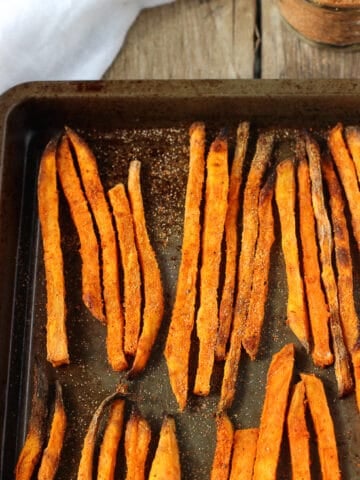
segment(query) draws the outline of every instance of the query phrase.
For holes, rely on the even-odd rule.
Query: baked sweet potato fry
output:
[[[276,203],[279,213],[281,228],[281,243],[285,262],[288,291],[287,310],[287,323],[305,349],[309,352],[309,326],[303,281],[300,270],[300,265],[296,229],[295,211],[296,187],[294,161],[291,157],[279,163],[276,169],[277,174],[275,192]]]
[[[331,153],[336,165],[345,193],[348,202],[351,215],[351,220],[353,231],[359,250],[360,250],[360,193],[354,163],[350,155],[343,138],[343,126],[339,122],[330,132],[328,138],[328,143]]]
[[[67,422],[67,419],[62,396],[62,388],[58,380],[56,382],[56,391],[54,412],[52,420],[49,438],[47,446],[43,453],[37,479],[40,480],[51,480],[55,477],[59,464],[64,441]]]
[[[291,397],[290,405],[287,417],[287,424],[289,445],[290,449],[291,463],[292,479],[311,480],[311,475],[310,464],[311,466],[309,443],[309,433],[307,427],[305,415],[305,387],[304,382],[300,381],[295,387]]]
[[[129,373],[129,377],[133,377],[143,370],[148,360],[159,329],[161,324],[164,308],[164,299],[160,273],[154,250],[151,245],[146,226],[143,202],[141,193],[140,174],[141,163],[135,160],[130,162],[128,178],[128,191],[135,229],[135,236],[144,286],[144,299],[143,326],[139,339],[136,353],[133,364]]]
[[[129,203],[125,189],[124,184],[118,184],[109,190],[108,194],[112,207],[116,225],[123,269],[125,330],[124,328],[124,352],[135,357],[140,330],[141,320],[141,286],[140,267],[136,247],[133,221]]]
[[[231,465],[230,480],[252,480],[253,471],[259,430],[258,428],[246,429],[236,430],[234,434],[232,460]]]
[[[293,373],[294,359],[294,344],[287,344],[276,354],[273,357],[268,371],[265,398],[261,418],[254,467],[253,480],[275,480],[279,456],[288,399],[289,392],[289,388]]]
[[[200,277],[200,303],[196,319],[196,328],[199,344],[198,362],[194,388],[194,393],[198,395],[208,395],[210,391],[210,382],[213,368],[218,327],[218,303],[217,298],[219,283],[219,276],[221,256],[221,248],[227,207],[228,185],[228,154],[227,139],[219,137],[211,144],[206,163],[207,172],[202,239],[202,251]]]
[[[245,329],[242,341],[243,347],[254,361],[258,351],[264,318],[265,308],[268,290],[268,279],[270,268],[270,256],[271,248],[275,238],[274,231],[274,220],[272,206],[272,202],[274,190],[274,183],[275,179],[274,175],[270,175],[260,193],[258,209],[259,225],[259,231],[254,262],[252,285],[248,312]]]
[[[297,140],[297,150],[298,164],[297,173],[300,235],[302,255],[303,273],[313,344],[312,357],[315,365],[322,367],[332,364],[334,359],[330,347],[329,314],[324,293],[321,284],[321,274],[318,256],[318,248],[316,239],[315,220],[311,197],[311,190],[309,168],[305,154],[305,145],[303,139]]]
[[[230,468],[234,431],[233,426],[228,416],[222,412],[216,416],[216,444],[210,478],[212,480],[228,480]]]
[[[20,453],[15,469],[15,480],[31,480],[34,471],[40,459],[46,434],[47,401],[48,399],[48,380],[45,374],[36,363],[34,370],[34,388],[32,396],[30,419],[28,425],[28,431],[23,448]]]
[[[232,329],[230,339],[230,344],[225,363],[219,406],[220,411],[230,407],[234,397],[237,376],[241,352],[241,345],[242,337],[246,323],[247,312],[250,299],[251,286],[253,271],[256,242],[258,235],[258,199],[262,180],[272,152],[274,140],[274,132],[265,132],[260,135],[257,142],[256,151],[250,169],[246,183],[244,192],[243,213],[243,227],[241,243],[241,249],[238,266],[238,275],[237,292]]]
[[[351,154],[352,159],[354,163],[356,171],[358,183],[360,182],[360,127],[356,126],[349,126],[345,128],[345,134],[346,142]]]
[[[100,276],[99,253],[98,241],[95,232],[93,223],[87,202],[81,187],[80,180],[76,171],[73,158],[70,149],[68,138],[63,136],[58,145],[56,153],[56,166],[62,188],[70,208],[70,212],[80,240],[80,252],[82,263],[82,297],[85,305],[96,318],[105,323]]]
[[[146,480],[145,470],[151,436],[151,430],[148,423],[137,411],[133,411],[126,425],[125,438],[125,452],[127,471],[126,476],[126,480]]]
[[[335,358],[335,373],[338,386],[339,397],[351,391],[353,384],[350,371],[348,358],[344,342],[340,321],[337,286],[333,269],[332,262],[333,241],[331,227],[324,201],[322,177],[321,174],[321,159],[319,146],[313,138],[308,135],[306,137],[306,149],[309,162],[309,168],[311,181],[312,201],[316,223],[317,234],[320,252],[321,270],[321,275],[329,308],[330,318],[330,327],[333,344],[333,350]]]
[[[236,146],[230,176],[229,183],[228,204],[225,222],[225,249],[226,253],[225,270],[225,278],[221,297],[221,301],[219,311],[219,324],[215,354],[216,360],[224,360],[226,355],[226,349],[229,337],[233,313],[238,247],[238,225],[239,203],[240,190],[242,185],[243,167],[248,143],[250,126],[249,122],[241,122],[237,130]]]
[[[187,402],[188,388],[189,352],[190,352],[191,336],[194,324],[196,294],[197,290],[196,285],[198,270],[198,262],[200,247],[200,207],[202,196],[202,190],[204,178],[205,158],[204,152],[205,148],[205,128],[203,123],[194,123],[190,129],[190,147],[189,170],[186,192],[182,249],[181,260],[178,277],[175,300],[165,348],[165,355],[171,386],[178,403],[180,410],[184,410]]]
[[[69,363],[68,342],[66,330],[66,314],[64,274],[59,221],[59,203],[56,170],[56,150],[57,138],[49,142],[44,151],[40,163],[37,192],[38,196],[38,209],[41,228],[43,247],[46,282],[47,306],[46,342],[47,350],[47,360],[55,367]]]
[[[93,214],[100,238],[102,265],[102,279],[107,327],[107,337],[106,341],[107,347],[108,360],[113,370],[118,371],[126,370],[128,365],[124,354],[123,343],[124,318],[120,298],[119,271],[119,264],[116,243],[116,238],[110,211],[100,179],[96,160],[92,152],[83,139],[70,129],[66,127],[66,133],[74,149],[86,197]]]
[[[178,446],[176,436],[176,431],[175,422],[173,418],[169,416],[166,416],[161,427],[160,436],[156,452],[150,469],[149,480],[181,480],[181,472]]]
[[[114,478],[117,456],[118,447],[122,434],[124,418],[125,399],[118,399],[113,401],[103,438],[100,450],[99,456],[97,476],[97,480],[113,480]]]
[[[332,162],[330,157],[324,157],[322,160],[322,171],[328,188],[332,222],[335,251],[335,256],[337,271],[337,278],[338,296],[342,329],[343,334],[346,347],[352,361],[354,369],[357,401],[359,410],[360,410],[360,377],[358,376],[360,364],[359,335],[359,321],[356,310],[354,300],[354,293],[352,265],[349,236],[344,210],[345,206],[341,187]]]
[[[317,438],[318,449],[322,476],[322,480],[341,480],[341,475],[339,465],[338,455],[334,428],[327,401],[326,396],[322,382],[315,375],[305,374],[301,374],[301,378],[305,385],[306,396],[308,403]]]

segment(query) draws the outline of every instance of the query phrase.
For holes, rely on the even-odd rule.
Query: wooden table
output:
[[[298,36],[281,18],[275,0],[176,0],[174,3],[143,11],[130,30],[123,47],[104,77],[108,79],[188,79],[215,78],[224,79],[247,78],[360,78],[360,53],[352,50],[327,47],[310,44]]]

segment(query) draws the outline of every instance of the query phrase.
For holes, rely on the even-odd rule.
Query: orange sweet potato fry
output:
[[[251,480],[252,478],[259,430],[258,428],[246,429],[236,430],[234,434],[233,450],[230,475],[229,480]]]
[[[62,188],[70,208],[71,215],[77,231],[80,241],[80,253],[82,261],[82,296],[84,303],[93,315],[102,322],[105,322],[100,276],[99,253],[98,241],[95,234],[93,222],[86,199],[82,190],[79,177],[76,171],[73,158],[70,149],[68,138],[64,135],[61,139],[56,152],[56,166]]]
[[[124,371],[127,367],[127,362],[124,354],[123,345],[123,338],[124,320],[120,297],[119,272],[119,265],[116,244],[116,238],[110,211],[99,176],[96,160],[92,152],[84,140],[75,133],[71,129],[67,128],[66,133],[74,149],[86,197],[93,214],[100,238],[102,261],[102,277],[103,289],[107,327],[107,348],[108,360],[114,371]]]
[[[123,184],[119,184],[109,190],[108,194],[113,210],[117,231],[123,269],[124,285],[124,309],[125,319],[124,342],[124,352],[135,357],[140,330],[141,316],[141,286],[140,267],[136,247],[133,221],[129,203]]]
[[[243,168],[247,147],[250,127],[249,122],[241,122],[237,130],[237,134],[236,145],[229,182],[228,204],[225,222],[225,247],[226,251],[225,274],[224,284],[221,297],[221,301],[219,311],[219,326],[215,354],[217,360],[225,360],[227,343],[229,338],[233,313],[236,273],[236,269],[238,250],[238,227],[239,197],[242,184]]]
[[[237,376],[241,352],[241,345],[242,337],[246,323],[247,312],[250,299],[251,285],[254,265],[254,261],[256,242],[258,235],[258,199],[262,180],[272,152],[274,140],[274,132],[267,132],[260,135],[257,142],[256,151],[250,169],[244,191],[243,214],[243,227],[241,243],[241,249],[238,266],[238,275],[237,294],[234,312],[233,324],[231,333],[229,350],[226,358],[219,405],[220,411],[230,407],[234,397]]]
[[[159,329],[161,324],[164,308],[164,299],[160,273],[154,250],[151,245],[146,226],[143,202],[141,193],[140,174],[141,163],[138,161],[132,161],[129,166],[128,187],[129,198],[134,222],[135,232],[135,238],[137,246],[144,287],[144,299],[143,326],[138,343],[137,349],[133,364],[129,373],[129,377],[133,377],[143,370],[148,360]]]
[[[151,430],[148,423],[137,411],[133,411],[126,425],[125,440],[125,452],[127,471],[126,476],[126,480],[146,480],[145,471],[146,461],[148,454],[151,437]]]
[[[189,354],[195,314],[196,285],[198,270],[198,262],[200,247],[200,207],[202,196],[202,190],[204,178],[205,158],[204,154],[205,146],[205,128],[203,123],[194,123],[190,129],[190,150],[189,169],[185,203],[182,252],[177,284],[175,300],[165,348],[165,355],[171,386],[178,403],[180,410],[184,410],[187,402],[188,388]]]
[[[68,342],[66,330],[66,313],[64,276],[59,221],[59,204],[56,171],[56,147],[57,141],[53,139],[49,142],[44,151],[41,159],[38,180],[38,207],[43,246],[46,281],[47,303],[47,323],[46,328],[47,360],[55,367],[69,363]]]
[[[318,248],[316,239],[315,220],[311,197],[311,192],[309,168],[306,158],[304,141],[300,138],[297,143],[298,165],[297,173],[298,185],[299,218],[303,268],[303,274],[307,300],[310,324],[313,341],[312,357],[315,365],[323,367],[333,363],[333,356],[330,347],[329,314],[324,293],[321,284],[321,274],[318,256]]]
[[[315,375],[305,374],[300,374],[305,386],[306,395],[317,438],[318,449],[323,480],[341,480],[341,475],[339,465],[338,455],[334,428],[327,401],[326,396],[322,382]]]
[[[291,461],[292,479],[311,480],[309,440],[309,434],[306,423],[305,414],[305,386],[303,381],[297,383],[292,394],[290,405],[287,417],[288,438],[289,442]]]
[[[358,182],[360,182],[360,128],[357,126],[350,126],[345,128],[345,134],[346,142],[351,154],[351,156],[355,166],[357,177]]]
[[[275,480],[279,456],[288,399],[290,383],[292,378],[294,362],[294,344],[288,344],[273,356],[268,372],[266,390],[259,430],[259,435],[257,445],[255,462],[254,467],[253,480]]]
[[[288,289],[287,312],[287,321],[289,326],[306,350],[309,351],[309,330],[307,310],[305,299],[304,287],[300,269],[299,256],[296,231],[295,210],[296,188],[294,165],[293,159],[287,159],[278,164],[276,171],[277,175],[275,192],[276,202],[279,214],[281,227],[281,240],[285,263]]]
[[[216,445],[212,467],[210,478],[212,480],[227,480],[229,477],[232,449],[234,432],[233,426],[228,416],[224,413],[219,413],[216,418],[216,427],[217,431],[216,436]]]
[[[150,469],[149,480],[181,480],[181,473],[179,451],[176,436],[176,431],[175,422],[173,418],[169,416],[166,416],[161,427],[160,436],[156,452]]]
[[[194,393],[198,395],[208,395],[210,391],[210,381],[213,369],[218,323],[218,308],[217,295],[219,283],[219,274],[221,255],[221,246],[224,230],[224,225],[227,207],[228,185],[228,151],[226,139],[219,137],[211,145],[207,159],[207,171],[204,214],[204,220],[202,236],[202,254],[200,276],[200,304],[196,319],[196,327],[199,345],[198,363],[194,388]]]
[[[49,438],[47,446],[43,454],[38,474],[38,480],[51,480],[55,477],[59,464],[64,441],[67,422],[66,414],[63,403],[62,390],[60,383],[56,380],[56,389],[55,406],[51,426]]]

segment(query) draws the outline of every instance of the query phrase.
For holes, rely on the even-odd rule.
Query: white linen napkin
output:
[[[87,80],[100,79],[119,51],[129,28],[141,9],[170,2],[170,0],[0,0],[0,94],[13,85],[27,81],[40,80]]]

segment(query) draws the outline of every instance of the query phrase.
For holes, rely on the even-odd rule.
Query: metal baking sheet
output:
[[[1,159],[0,176],[0,411],[1,449],[0,478],[10,479],[25,436],[32,388],[32,370],[35,357],[46,367],[50,379],[59,378],[64,388],[64,399],[70,422],[57,479],[75,479],[84,434],[95,408],[123,377],[111,371],[106,361],[105,328],[88,313],[81,301],[79,243],[65,200],[61,198],[62,247],[64,252],[68,315],[68,330],[71,365],[56,370],[45,364],[45,284],[36,205],[36,179],[41,152],[49,139],[68,125],[83,135],[97,157],[101,178],[106,189],[127,178],[127,167],[131,159],[141,160],[143,193],[150,236],[158,257],[165,291],[166,309],[161,331],[149,364],[143,375],[129,383],[129,403],[136,403],[151,424],[154,434],[151,450],[153,454],[163,414],[171,412],[175,417],[180,448],[183,479],[208,479],[216,441],[214,419],[221,376],[221,365],[217,366],[213,381],[213,393],[207,398],[191,397],[186,411],[180,414],[170,389],[165,362],[162,354],[173,301],[181,249],[183,210],[188,164],[188,128],[194,120],[206,122],[209,142],[221,128],[226,127],[233,152],[235,128],[240,120],[251,120],[253,132],[262,127],[311,128],[318,132],[336,122],[359,123],[360,99],[360,81],[249,81],[73,82],[24,84],[8,92],[0,99]],[[286,282],[280,244],[278,235],[272,253],[269,295],[259,359],[253,363],[244,355],[241,361],[237,396],[229,414],[236,428],[258,427],[263,402],[266,373],[272,355],[290,340],[297,346],[295,377],[302,370],[316,372],[324,381],[336,429],[343,479],[360,478],[360,422],[353,395],[341,400],[337,399],[333,368],[323,370],[315,368],[285,324],[286,314]],[[289,455],[284,441],[278,478],[290,478]],[[356,292],[360,292],[360,276],[355,267]],[[319,477],[318,461],[314,458],[314,479]],[[193,377],[196,361],[193,354],[191,368]],[[359,265],[357,254],[353,264]]]

